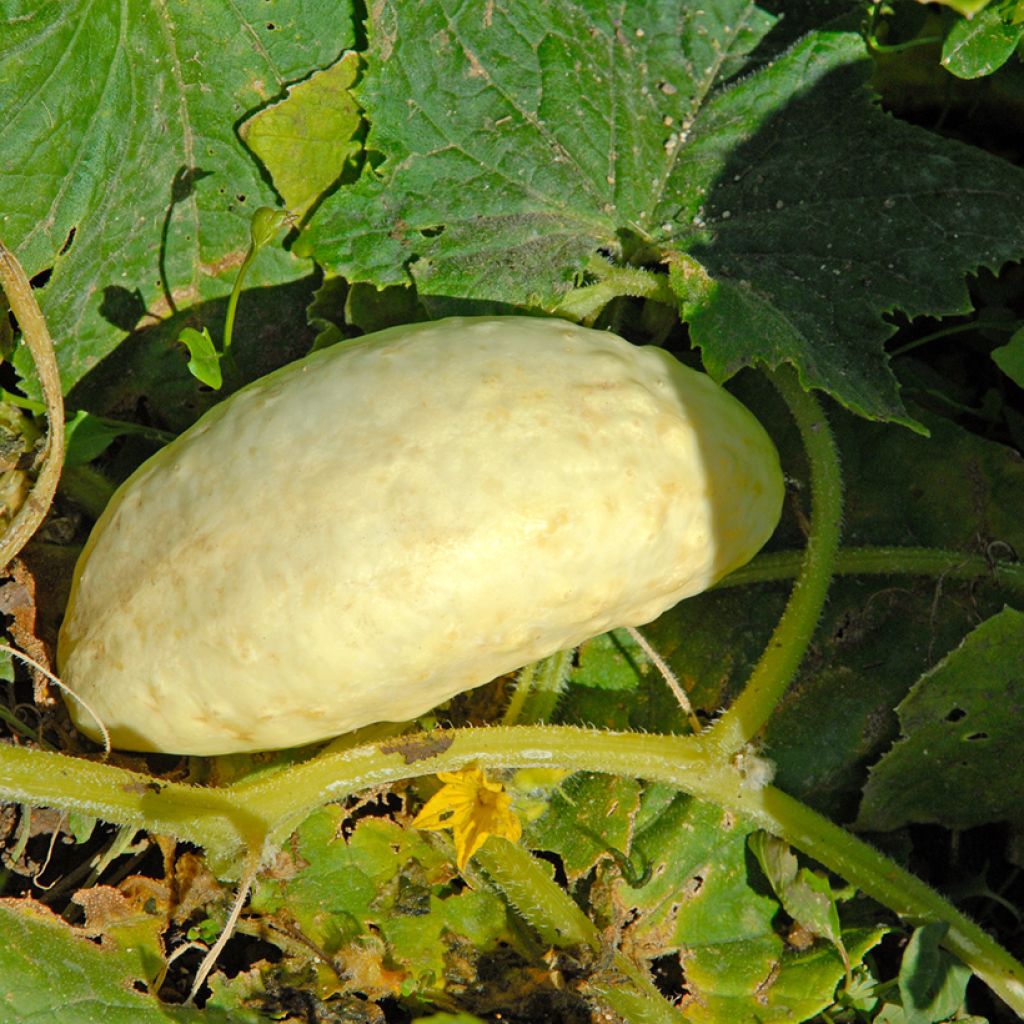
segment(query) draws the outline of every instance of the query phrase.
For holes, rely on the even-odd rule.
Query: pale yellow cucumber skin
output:
[[[103,719],[115,747],[202,755],[288,747],[324,739],[374,722],[406,720],[503,673],[617,626],[642,624],[751,559],[773,532],[781,511],[783,482],[775,447],[756,419],[727,392],[664,352],[553,318],[460,318],[393,328],[309,356],[262,379],[222,403],[145,464],[120,488],[97,524],[81,557],[60,640],[59,665],[63,679]],[[71,711],[82,731],[98,737],[94,720],[72,700]]]

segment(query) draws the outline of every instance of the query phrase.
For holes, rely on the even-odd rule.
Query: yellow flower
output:
[[[438,778],[445,784],[424,806],[412,823],[414,827],[427,830],[452,829],[457,858],[457,866],[461,870],[485,841],[488,835],[497,835],[516,842],[522,834],[521,824],[510,808],[511,799],[500,783],[488,780],[481,769],[470,766],[455,772],[438,773]]]

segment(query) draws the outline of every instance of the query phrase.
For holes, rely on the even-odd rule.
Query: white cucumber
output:
[[[59,664],[63,679],[105,722],[115,747],[198,755],[280,748],[316,741],[375,722],[406,720],[505,672],[618,626],[643,624],[748,561],[772,534],[780,513],[784,485],[776,452],[764,429],[742,405],[705,375],[683,367],[667,352],[553,318],[455,318],[393,328],[309,356],[261,379],[220,404],[140,468],[116,493],[81,554],[60,641]],[[98,736],[93,718],[72,701],[72,712],[83,731]]]

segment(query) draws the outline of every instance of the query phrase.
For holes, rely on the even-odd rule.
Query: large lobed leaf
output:
[[[384,156],[382,164],[323,202],[300,246],[334,271],[381,286],[415,280],[420,293],[554,306],[598,249],[632,260],[674,260],[684,271],[674,276],[682,311],[710,371],[721,379],[754,362],[796,362],[806,383],[826,389],[859,414],[910,423],[884,355],[888,312],[947,314],[970,308],[963,275],[981,266],[995,267],[1024,253],[1024,173],[1002,160],[896,121],[877,110],[864,83],[872,65],[856,32],[818,30],[750,73],[750,53],[766,39],[775,19],[752,3],[734,0],[713,4],[576,2],[542,10],[528,4],[474,5],[445,0],[419,6],[387,0],[371,7],[367,72],[358,95],[372,127],[367,145]]]
[[[368,174],[356,187],[342,190],[326,202],[307,239],[317,258],[354,278],[381,284],[406,282],[408,267],[423,292],[523,302],[550,299],[569,286],[595,247],[617,247],[619,229],[652,238],[654,209],[676,161],[667,139],[699,109],[709,92],[737,71],[774,20],[746,0],[726,0],[705,11],[693,5],[659,3],[633,7],[615,3],[563,4],[542,9],[524,3],[482,6],[444,1],[424,5],[382,3],[371,9],[368,69],[358,95],[372,124],[367,146],[388,158],[380,175]]]
[[[317,0],[301,4],[247,0],[189,3],[179,0],[120,3],[113,0],[58,0],[34,4],[0,3],[0,124],[4,125],[0,180],[0,234],[33,275],[52,266],[53,274],[40,299],[56,340],[65,387],[70,387],[148,313],[157,317],[226,291],[248,244],[248,220],[255,207],[276,201],[259,168],[236,139],[234,123],[282,92],[286,83],[330,62],[354,40],[349,5]],[[279,249],[260,257],[250,284],[284,283],[309,269]]]

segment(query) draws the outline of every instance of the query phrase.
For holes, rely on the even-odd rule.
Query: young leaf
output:
[[[1007,344],[996,349],[992,353],[992,358],[1003,372],[1020,387],[1024,389],[1024,326],[1015,332]]]
[[[191,328],[184,328],[178,340],[188,348],[190,356],[187,367],[191,374],[202,383],[215,390],[219,390],[223,383],[221,367],[221,354],[217,351],[207,328],[204,327],[201,332]]]
[[[269,171],[277,191],[288,208],[300,219],[321,194],[339,178],[347,162],[359,151],[359,144],[352,139],[360,124],[359,110],[350,92],[359,68],[359,54],[347,53],[331,67],[315,72],[310,78],[289,87],[285,98],[260,110],[239,127],[241,137]]]
[[[760,831],[751,836],[750,845],[787,914],[810,934],[826,939],[834,945],[849,972],[850,964],[843,940],[835,897],[828,879],[805,868],[798,868],[796,856],[785,841]]]
[[[915,930],[904,953],[899,974],[899,988],[905,1016],[905,1024],[932,1024],[946,1020],[961,1008],[971,973],[969,969],[940,948],[939,944],[947,926],[939,924],[927,924]]]
[[[985,9],[971,19],[961,19],[953,24],[943,42],[941,63],[953,74],[962,79],[978,78],[991,74],[1008,61],[1024,36],[1024,24],[1010,24],[1002,14],[1000,5],[996,4]]]

